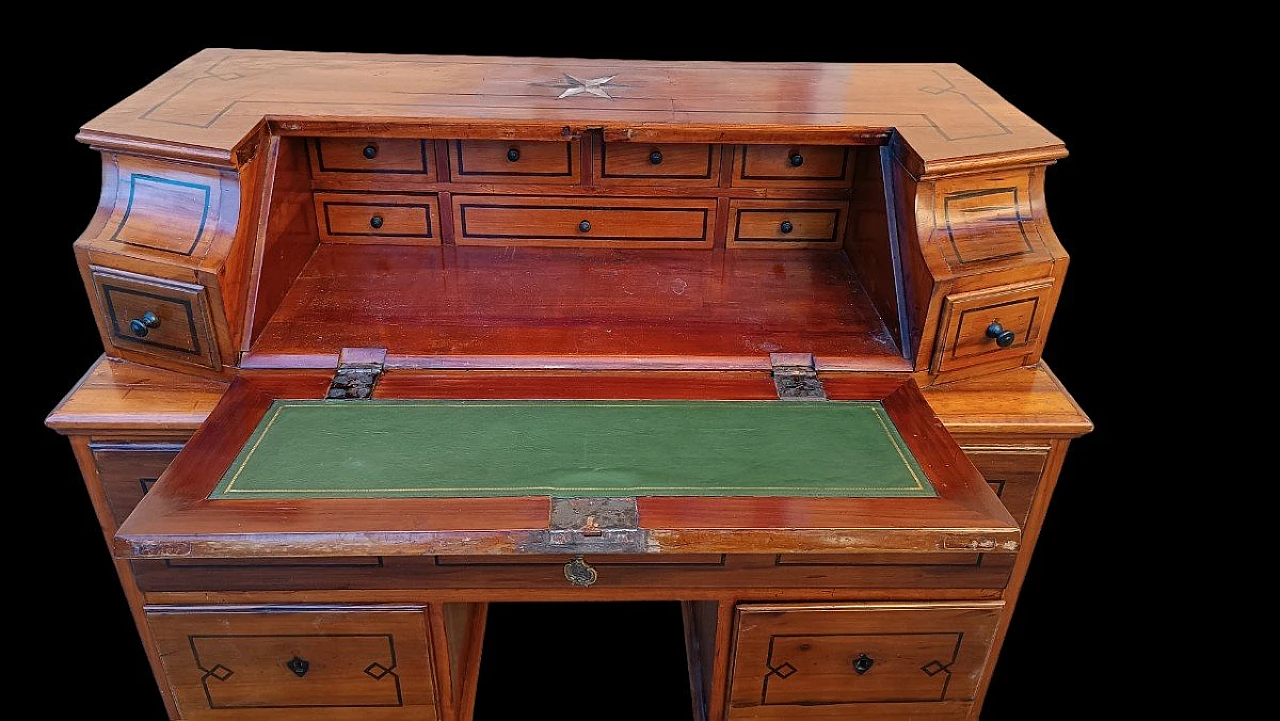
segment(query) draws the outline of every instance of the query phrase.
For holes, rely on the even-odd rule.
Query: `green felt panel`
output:
[[[933,496],[937,495],[880,404],[873,401],[553,401],[276,400],[209,498],[359,497],[632,496]]]

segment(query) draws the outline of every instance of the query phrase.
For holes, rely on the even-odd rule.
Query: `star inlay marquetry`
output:
[[[564,72],[562,80],[545,83],[534,83],[534,85],[564,89],[556,98],[560,99],[585,94],[613,100],[614,96],[609,94],[609,90],[628,87],[620,84],[611,84],[616,75],[584,80]]]

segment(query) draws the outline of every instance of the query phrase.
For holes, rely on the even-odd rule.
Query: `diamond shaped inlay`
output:
[[[234,671],[220,664],[219,664],[208,670],[208,674],[216,678],[221,681],[225,681],[234,674]]]
[[[922,671],[931,677],[943,672],[949,672],[949,664],[944,664],[937,660],[934,660],[921,667]]]
[[[788,662],[784,662],[783,664],[777,667],[769,667],[769,672],[765,676],[775,675],[782,679],[785,679],[797,672],[797,669]]]
[[[375,679],[379,680],[391,672],[392,669],[384,666],[377,662],[373,662],[363,670],[365,673]]]

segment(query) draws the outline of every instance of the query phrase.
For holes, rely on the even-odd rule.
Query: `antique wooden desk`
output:
[[[103,153],[102,202],[75,249],[107,353],[47,419],[71,441],[171,716],[186,719],[471,719],[489,603],[528,601],[679,600],[682,605],[695,719],[975,719],[1068,443],[1091,424],[1039,359],[1068,262],[1044,211],[1043,174],[1065,151],[1063,144],[956,65],[744,64],[362,55],[205,50],[85,125],[79,138]]]

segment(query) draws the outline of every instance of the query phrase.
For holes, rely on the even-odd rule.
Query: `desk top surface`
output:
[[[232,165],[267,121],[278,132],[297,134],[415,134],[426,124],[453,137],[482,136],[552,138],[599,127],[612,140],[664,139],[669,142],[789,142],[821,135],[836,143],[889,143],[914,173],[942,172],[1024,160],[1049,160],[1066,155],[1062,142],[958,65],[942,63],[902,64],[755,63],[360,54],[253,50],[204,49],[83,126],[81,139],[95,145]]]

